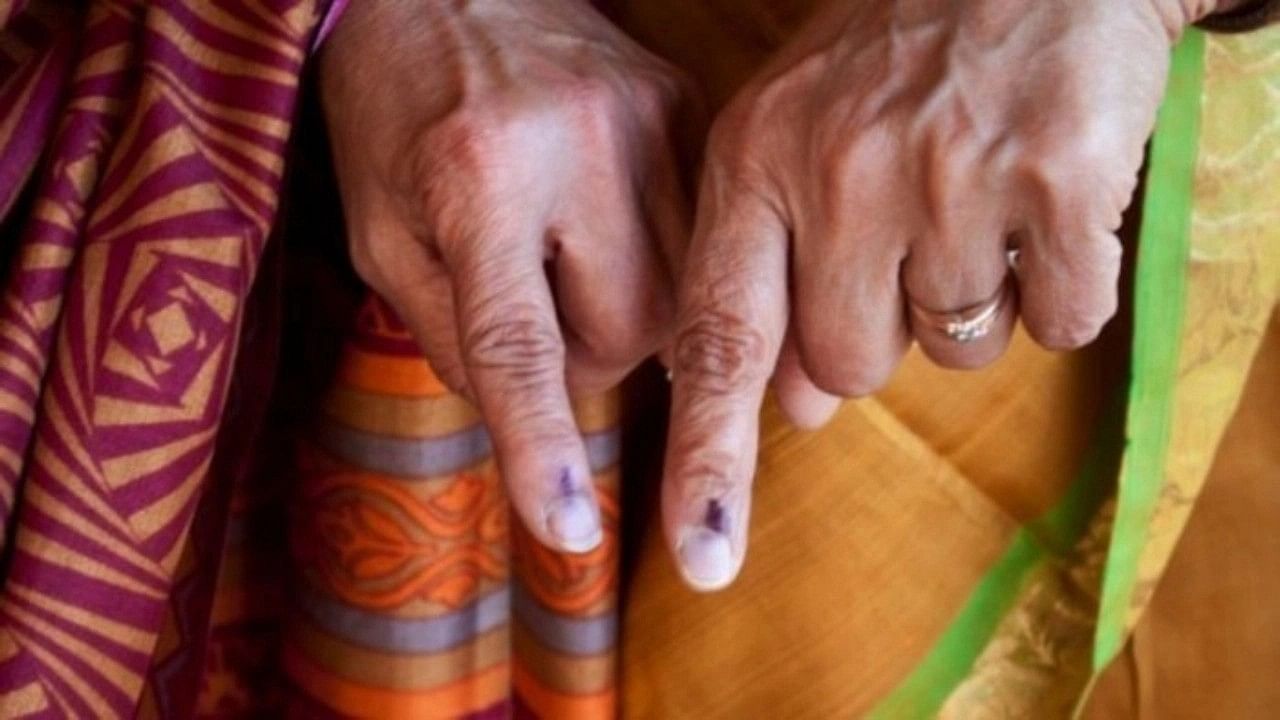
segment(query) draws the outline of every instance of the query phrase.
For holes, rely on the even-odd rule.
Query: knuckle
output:
[[[801,339],[801,361],[806,373],[818,388],[828,393],[847,398],[855,398],[869,396],[885,386],[897,367],[897,356],[891,353],[878,352],[868,348],[846,347],[847,343],[840,343],[840,348],[823,346]]]
[[[510,122],[494,113],[476,109],[460,109],[445,117],[422,134],[418,147],[405,158],[414,164],[410,168],[412,180],[419,182],[428,180],[443,168],[483,173],[495,165],[502,152],[503,140],[509,133]]]
[[[641,115],[665,123],[672,120],[677,109],[697,96],[696,84],[691,75],[663,60],[656,60],[650,70],[639,73],[633,88],[633,94]]]
[[[502,374],[513,390],[542,385],[556,380],[555,376],[563,360],[564,349],[558,333],[530,308],[502,307],[496,312],[486,314],[487,320],[479,323],[464,334],[463,343],[465,362],[474,370],[496,371]]]
[[[572,122],[590,137],[607,138],[614,132],[621,113],[622,104],[619,87],[606,78],[592,74],[572,78],[562,83],[556,94],[560,102],[559,109],[567,111],[568,117],[577,119]]]
[[[811,371],[807,371],[817,387],[825,392],[847,398],[858,398],[872,395],[886,385],[893,372],[894,364],[882,361],[871,363],[859,363],[853,362],[841,367],[822,365]]]
[[[1041,346],[1053,351],[1066,351],[1075,350],[1087,345],[1097,338],[1110,316],[1100,313],[1094,314],[1072,313],[1041,322],[1031,321],[1027,323],[1029,333]]]
[[[767,356],[768,342],[762,333],[742,317],[727,312],[712,312],[703,315],[682,330],[677,336],[675,348],[674,373],[697,390],[709,394],[726,395],[757,382],[763,382],[769,363]]]
[[[608,112],[616,109],[619,98],[617,88],[609,79],[597,74],[584,74],[573,78],[565,82],[561,88],[563,99],[576,107],[590,111]]]
[[[717,448],[711,442],[713,427],[703,431],[688,432],[674,439],[673,456],[678,459],[674,474],[679,480],[678,492],[680,501],[685,502],[704,501],[709,498],[729,499],[742,489],[734,471],[739,464],[739,458],[733,454]]]
[[[678,79],[660,71],[641,77],[633,83],[632,90],[633,101],[639,115],[654,122],[665,124],[675,108],[679,105],[684,94]]]
[[[1055,224],[1077,224],[1095,225],[1114,229],[1119,226],[1123,210],[1130,202],[1138,180],[1138,171],[1141,161],[1141,148],[1134,152],[1123,152],[1109,130],[1085,127],[1063,140],[1054,141],[1029,150],[1025,164],[1026,174],[1044,199],[1044,206]]]
[[[847,398],[855,398],[871,395],[885,386],[895,371],[908,345],[906,330],[895,320],[888,323],[866,319],[845,322],[833,329],[831,313],[823,308],[825,304],[810,297],[798,302],[794,315],[800,362],[805,372],[817,387],[827,393]]]
[[[496,113],[464,108],[453,112],[419,133],[414,143],[394,159],[390,168],[390,185],[412,204],[420,203],[429,216],[466,214],[471,197],[483,195],[498,186],[502,178],[502,168],[509,154],[505,149],[510,146],[511,121],[498,117]],[[461,185],[472,190],[465,193],[456,191]]]

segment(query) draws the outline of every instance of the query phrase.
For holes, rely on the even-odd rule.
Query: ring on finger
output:
[[[1012,295],[1009,282],[1005,282],[990,298],[957,310],[937,311],[926,309],[909,300],[912,316],[914,320],[960,344],[968,344],[987,337],[996,326],[1008,306]]]

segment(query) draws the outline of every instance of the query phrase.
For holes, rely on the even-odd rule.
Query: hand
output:
[[[834,411],[839,398],[869,394],[885,383],[914,338],[936,363],[969,369],[994,361],[1005,349],[1019,312],[1031,336],[1050,349],[1076,348],[1092,340],[1115,311],[1121,248],[1115,234],[1134,189],[1165,81],[1171,42],[1188,22],[1213,9],[1210,3],[1142,0],[831,0],[725,109],[712,129],[700,192],[697,221],[680,288],[674,367],[674,393],[663,502],[666,535],[690,584],[709,590],[729,584],[743,562],[761,397],[772,376],[782,405],[800,424],[819,425]],[[975,319],[969,334],[946,328],[944,313],[962,311]]]
[[[552,548],[587,552],[602,538],[585,451],[570,408],[569,392],[591,393],[610,387],[667,341],[674,307],[667,254],[686,243],[687,211],[667,134],[686,87],[670,68],[631,42],[582,0],[493,0],[468,3],[368,0],[352,4],[322,57],[321,84],[354,264],[361,277],[396,310],[445,384],[476,402],[491,432],[498,462],[515,508],[533,534]]]

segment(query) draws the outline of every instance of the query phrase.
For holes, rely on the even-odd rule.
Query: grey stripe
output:
[[[459,645],[508,622],[510,615],[510,592],[504,587],[456,611],[443,615],[420,619],[398,618],[358,609],[318,594],[309,588],[298,593],[298,601],[304,612],[328,633],[353,644],[386,652],[416,654],[440,652]]]
[[[566,654],[584,656],[601,654],[610,650],[615,646],[617,634],[617,620],[615,611],[589,618],[568,618],[558,615],[543,607],[518,582],[513,584],[513,613],[527,629],[546,647]]]
[[[583,437],[588,458],[589,466],[593,472],[599,472],[615,465],[619,460],[621,452],[621,440],[619,430],[609,430],[585,435]]]
[[[473,466],[492,455],[491,439],[485,428],[478,425],[449,435],[426,439],[410,439],[390,437],[354,429],[333,421],[319,423],[318,442],[338,459],[377,472],[390,475],[428,477],[449,474]],[[584,435],[584,439],[590,467],[594,473],[609,468],[618,462],[621,448],[620,434],[615,430]]]
[[[479,425],[441,437],[425,439],[409,439],[384,436],[347,427],[332,421],[324,421],[319,424],[318,439],[321,446],[343,461],[380,473],[403,476],[436,476],[449,474],[475,465],[490,456],[492,451],[489,435],[483,427]]]

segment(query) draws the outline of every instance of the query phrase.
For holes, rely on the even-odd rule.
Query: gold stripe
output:
[[[202,158],[217,170],[240,182],[249,193],[266,204],[269,208],[275,208],[277,195],[272,188],[249,174],[241,167],[224,158],[223,154],[214,148],[197,134],[193,139],[196,145],[202,152]],[[270,230],[271,218],[263,214],[260,208],[255,207],[242,199],[239,194],[228,187],[225,193],[226,199],[238,210],[252,221],[259,234],[264,235]]]
[[[436,397],[409,397],[379,394],[341,387],[331,391],[324,401],[324,412],[342,424],[361,431],[387,436],[422,438],[444,436],[467,429],[479,422],[478,412],[468,402],[458,395],[449,394]]]
[[[19,649],[11,633],[6,629],[0,628],[0,663],[7,662],[18,654]]]
[[[48,700],[42,686],[37,681],[33,681],[15,690],[0,694],[0,708],[3,708],[7,717],[14,718],[33,714],[49,709]]]
[[[69,702],[57,688],[56,686],[48,685],[44,687],[48,694],[52,696],[62,714],[62,717],[74,717],[74,712]]]
[[[4,474],[0,475],[0,502],[2,502],[8,512],[12,515],[13,503],[15,496],[15,487],[20,473],[15,471],[10,474]],[[9,449],[3,448],[7,451]]]
[[[107,718],[115,715],[106,700],[90,685],[84,681],[79,672],[73,670],[47,650],[35,642],[29,634],[15,629],[14,633],[25,650],[30,653],[46,668],[50,670],[73,690],[81,700],[93,710],[95,717]]]
[[[99,519],[115,528],[126,537],[132,537],[132,530],[101,497],[98,493],[86,485],[83,479],[66,465],[38,438],[32,455],[35,464],[51,476],[57,484],[71,493],[76,499],[85,504],[96,513]],[[57,403],[46,403],[46,414],[49,408],[55,407]],[[103,483],[100,477],[92,478],[99,484]],[[68,442],[67,438],[62,438],[63,442]]]
[[[254,43],[298,62],[304,61],[304,55],[296,45],[281,41],[276,37],[253,26],[220,9],[215,4],[203,1],[183,0],[184,5],[206,23],[242,40]]]
[[[6,613],[24,625],[39,633],[42,641],[63,649],[94,669],[98,675],[129,697],[133,697],[142,684],[142,678],[127,667],[89,645],[14,603],[7,602],[4,609]]]
[[[217,431],[217,427],[211,427],[177,439],[163,445],[142,450],[126,455],[119,456],[102,462],[102,469],[110,485],[114,488],[119,489],[166,467],[193,450],[210,443]]]
[[[577,400],[573,401],[573,411],[580,431],[584,433],[594,433],[618,427],[620,411],[620,392],[609,392],[599,396]]]
[[[76,98],[69,106],[71,110],[94,112],[109,115],[118,115],[125,103],[117,98],[106,96],[86,96]]]
[[[34,422],[34,408],[30,402],[15,395],[7,389],[0,388],[0,411],[6,411],[23,419],[28,423]]]
[[[97,462],[82,445],[84,434],[71,427],[70,423],[64,412],[64,405],[51,396],[45,396],[41,411],[49,426],[75,461],[89,474],[89,479],[100,485],[105,479]],[[73,397],[72,408],[77,410],[78,386],[72,377],[68,377],[69,394]],[[51,462],[56,463],[59,469],[69,474],[75,473],[67,466],[62,464],[61,457],[52,457]],[[104,503],[101,507],[112,517],[119,517],[114,509]],[[70,353],[60,353],[60,362],[69,364]],[[92,426],[82,415],[79,419],[82,428]],[[65,479],[65,475],[59,474],[54,477],[61,480]],[[128,526],[121,524],[122,529]],[[64,372],[69,371],[63,367]]]
[[[311,660],[327,670],[348,680],[370,686],[402,691],[428,690],[457,680],[505,661],[511,655],[507,625],[500,626],[446,651],[432,654],[398,653],[380,652],[351,644],[330,636],[302,618],[292,624],[290,640]]]
[[[273,7],[264,7],[261,2],[251,1],[245,3],[245,7],[257,15],[259,19],[276,28],[284,35],[296,37],[300,36],[300,28],[294,26],[283,19],[279,10]],[[312,15],[316,14],[313,9]]]
[[[21,456],[12,448],[4,444],[0,444],[0,464],[14,473],[15,476],[19,474],[22,468],[23,462]],[[6,483],[1,483],[5,488],[5,497],[6,501],[12,500],[12,490]]]
[[[160,565],[169,577],[173,576],[188,547],[187,541],[191,528],[191,518],[188,517],[177,537],[173,540],[168,551],[160,559]]]
[[[117,539],[92,522],[79,521],[72,524],[68,522],[68,518],[76,518],[76,512],[62,502],[55,496],[48,493],[38,484],[32,482],[24,490],[24,501],[45,514],[58,519],[65,524],[71,524],[76,533],[100,546],[111,553],[116,557],[129,563],[136,568],[153,576],[159,581],[166,582],[168,577],[155,562],[132,546]]]
[[[50,614],[72,622],[84,629],[120,645],[144,654],[150,654],[155,647],[156,635],[90,611],[81,606],[68,603],[10,581],[5,589],[29,604],[45,611]]]
[[[194,64],[213,72],[274,83],[287,88],[296,88],[298,79],[295,73],[219,50],[202,42],[193,35],[164,8],[152,4],[148,9],[146,24],[153,30],[177,46],[185,58]]]
[[[202,482],[207,474],[212,454],[208,454],[202,462],[167,494],[129,516],[129,522],[145,539],[169,524],[187,506],[188,502],[202,486]]]
[[[17,546],[37,558],[56,566],[70,570],[91,579],[131,592],[158,600],[166,599],[166,593],[162,591],[144,584],[27,527],[23,526],[19,530],[17,538]]]
[[[10,320],[0,320],[0,334],[20,347],[34,358],[43,358],[45,354],[25,328],[19,326]],[[19,373],[13,370],[14,374],[29,382],[33,389],[38,389],[38,378],[35,371],[31,370],[25,359],[16,358],[28,372]],[[17,314],[24,314],[24,309],[16,299],[10,297],[8,304],[11,311]]]
[[[617,667],[617,658],[613,650],[600,655],[574,656],[556,652],[542,646],[517,618],[512,624],[512,645],[520,665],[524,667],[546,687],[560,693],[576,695],[591,695],[609,690],[614,687]]]
[[[75,222],[70,211],[61,205],[47,198],[39,198],[32,214],[34,218],[43,221],[69,233],[77,232]],[[24,267],[31,269],[44,269],[33,265],[24,260]],[[51,243],[39,243],[40,247],[46,246],[57,247]]]
[[[136,195],[137,188],[155,174],[156,171],[177,160],[198,153],[190,137],[190,130],[184,126],[176,125],[148,141],[122,184],[115,188],[109,196],[98,199],[93,210],[91,222],[96,223],[112,215],[122,204]],[[146,98],[144,102],[149,107],[152,103],[151,98]]]
[[[214,102],[190,89],[180,77],[163,65],[149,64],[148,68],[162,84],[160,90],[168,89],[183,99],[186,106],[198,109],[222,122],[240,126],[279,140],[286,140],[292,123],[279,117]],[[249,141],[243,141],[246,145],[237,148],[266,168],[279,165],[284,161],[277,154]]]
[[[96,243],[107,244],[112,240],[130,231],[148,224],[195,212],[228,209],[227,200],[216,183],[211,181],[207,181],[178,187],[171,192],[155,199],[142,208],[131,214],[121,223],[102,233],[95,239]],[[101,216],[95,211],[94,223]]]
[[[132,47],[129,43],[118,43],[106,47],[85,58],[81,59],[77,65],[75,79],[79,81],[95,76],[121,72],[127,65],[131,55]]]
[[[25,358],[6,350],[0,350],[0,363],[5,371],[15,378],[21,381],[34,392],[39,393],[41,389],[41,382],[36,370],[32,369]],[[0,334],[5,334],[5,329],[0,321]]]

